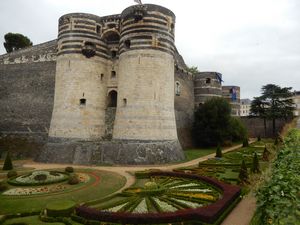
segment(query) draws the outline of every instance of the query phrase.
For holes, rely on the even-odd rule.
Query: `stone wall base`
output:
[[[102,141],[84,141],[68,139],[49,139],[48,143],[44,147],[39,155],[35,160],[39,162],[52,163],[68,163],[72,164],[95,165],[107,164],[130,165],[160,164],[179,161],[184,159],[184,154],[178,140],[164,141],[134,141],[124,140]]]

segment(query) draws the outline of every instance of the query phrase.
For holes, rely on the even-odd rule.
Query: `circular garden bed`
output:
[[[216,220],[239,196],[240,192],[240,187],[229,185],[210,178],[189,174],[169,172],[149,172],[150,178],[144,184],[137,187],[126,189],[121,193],[105,199],[99,202],[95,202],[86,206],[81,206],[76,209],[77,215],[86,219],[97,220],[103,222],[109,222],[141,224],[166,223],[190,220],[199,220],[203,222],[212,222]]]
[[[28,186],[41,185],[59,183],[65,181],[69,178],[69,175],[65,173],[57,171],[33,171],[33,172],[8,180],[8,183],[12,185],[21,186]]]

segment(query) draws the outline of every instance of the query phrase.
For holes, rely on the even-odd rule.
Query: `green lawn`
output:
[[[63,223],[58,223],[60,222],[52,223],[43,222],[39,220],[39,216],[27,216],[29,217],[25,217],[10,219],[4,222],[3,225],[7,225],[22,224],[39,225],[66,225]]]
[[[127,179],[115,173],[103,171],[93,170],[84,170],[87,171],[91,171],[100,177],[99,183],[95,183],[95,179],[94,177],[84,186],[80,189],[56,193],[45,194],[41,195],[21,196],[6,196],[0,195],[0,214],[6,214],[24,212],[33,212],[41,210],[50,202],[58,201],[63,200],[72,200],[78,203],[78,204],[84,202],[105,197],[108,195],[113,193],[118,190],[125,185]],[[80,172],[80,170],[77,171]]]
[[[216,152],[216,148],[214,146],[213,148],[199,149],[190,149],[184,150],[185,157],[186,157],[184,161],[191,161],[191,160],[199,158]]]

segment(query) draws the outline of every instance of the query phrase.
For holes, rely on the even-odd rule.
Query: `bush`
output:
[[[6,191],[8,189],[8,185],[5,183],[4,182],[0,182],[0,192]]]
[[[266,146],[265,146],[262,158],[263,161],[269,161],[270,152],[268,151]]]
[[[13,168],[13,166],[9,152],[8,151],[4,162],[3,169],[4,170],[12,170]]]
[[[9,178],[16,177],[18,175],[16,171],[12,170],[7,173],[7,178]]]
[[[65,172],[69,173],[73,173],[74,172],[74,168],[72,167],[66,167],[65,170]]]
[[[66,200],[62,201],[49,203],[46,207],[47,216],[52,217],[69,217],[74,211],[76,204],[74,201]]]
[[[39,181],[45,181],[47,179],[47,175],[45,174],[39,174],[35,176],[34,175],[34,180]]]
[[[216,156],[214,157],[221,158],[222,158],[222,151],[220,146],[219,144],[216,150]]]
[[[260,171],[259,161],[256,151],[253,158],[253,160],[251,170],[252,173],[259,173]]]
[[[244,160],[243,159],[241,166],[239,174],[239,178],[241,183],[248,183],[248,173],[246,164]]]
[[[79,180],[77,175],[72,175],[69,177],[68,184],[73,185],[77,184],[81,181]]]
[[[261,142],[261,138],[260,134],[257,138],[258,143],[260,140]]]
[[[249,144],[248,139],[246,136],[243,140],[243,147],[249,147]]]

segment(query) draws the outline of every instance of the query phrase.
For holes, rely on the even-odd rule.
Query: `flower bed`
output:
[[[225,184],[211,178],[190,174],[167,172],[150,172],[150,176],[154,178],[165,177],[171,177],[170,182],[163,180],[158,183],[158,187],[161,185],[170,186],[176,186],[180,188],[167,189],[171,191],[172,198],[166,195],[151,197],[152,196],[146,197],[142,200],[132,197],[130,203],[123,202],[119,204],[117,208],[110,207],[110,210],[99,210],[84,206],[76,207],[76,214],[81,217],[88,219],[106,222],[144,224],[170,223],[175,222],[196,220],[207,223],[213,223],[240,195],[240,188],[236,186]],[[213,187],[209,193],[195,193],[183,192],[179,191],[184,187],[190,188],[190,186],[195,186],[195,184],[203,184],[204,188],[198,188],[201,189],[209,189]],[[218,198],[216,192],[215,192],[218,188],[222,193],[222,198]],[[189,180],[190,185],[185,185],[183,184]],[[148,213],[144,212],[146,203]],[[175,192],[180,194],[176,196]],[[156,212],[152,212],[154,208]],[[133,205],[135,208],[132,210]],[[123,209],[128,209],[127,211]]]
[[[56,171],[34,171],[25,175],[19,176],[15,178],[11,179],[8,180],[8,183],[12,185],[19,186],[26,186],[41,185],[57,183],[62,182],[68,179],[69,176],[65,173]]]
[[[29,195],[46,194],[52,193],[69,190],[71,188],[70,185],[64,183],[62,184],[56,184],[44,186],[32,187],[24,187],[12,188],[2,193],[2,195],[15,196],[25,196]],[[86,183],[90,180],[90,176],[88,174],[84,173],[76,173],[81,184],[82,183]],[[25,178],[24,177],[21,179],[25,179],[27,177],[25,176]],[[29,177],[28,175],[26,176]]]

